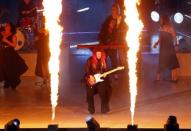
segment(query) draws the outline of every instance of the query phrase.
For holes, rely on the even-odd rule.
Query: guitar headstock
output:
[[[120,66],[116,68],[118,69],[116,70],[122,70],[126,68],[124,66]]]

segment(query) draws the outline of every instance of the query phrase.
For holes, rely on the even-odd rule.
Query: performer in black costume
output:
[[[166,69],[170,69],[171,71],[172,82],[177,82],[178,78],[177,77],[177,68],[181,67],[179,65],[179,63],[176,54],[175,47],[177,50],[178,45],[178,41],[176,37],[176,33],[170,22],[170,20],[168,16],[166,15],[162,15],[160,19],[161,29],[159,37],[159,40],[154,44],[154,48],[156,48],[157,45],[160,44],[159,64],[157,78],[156,80],[160,80],[160,73]]]
[[[28,68],[24,61],[14,49],[15,45],[16,47],[16,42],[15,27],[10,23],[6,23],[4,29],[5,30],[1,32],[0,43],[0,64],[1,80],[5,82],[4,85],[5,88],[11,87],[15,89],[20,83],[21,82],[20,77]]]
[[[22,0],[19,8],[20,20],[27,18],[36,18],[37,14],[37,12],[36,9],[37,11],[35,4],[31,1],[33,0]]]
[[[36,24],[35,21],[37,17],[37,10],[36,5],[31,1],[33,0],[22,0],[19,7],[19,18],[18,25],[22,27],[23,28],[35,28],[36,25],[34,24]]]
[[[97,83],[96,84],[92,86],[87,83],[91,83],[92,79],[92,76],[98,73],[102,73],[106,71],[107,69],[107,67],[105,59],[105,55],[103,50],[98,50],[98,49],[93,51],[93,54],[87,61],[85,69],[86,73],[85,75],[87,82],[86,87],[87,95],[88,109],[91,114],[92,114],[95,112],[94,101],[94,96],[97,92],[99,94],[101,101],[101,111],[102,113],[106,113],[109,112],[109,103],[111,96],[111,89],[108,76],[105,78],[103,82]]]
[[[113,4],[112,7],[111,15],[107,17],[103,24],[101,28],[100,34],[98,35],[98,39],[100,43],[100,44],[107,45],[124,45],[124,48],[122,49],[106,49],[106,54],[110,59],[111,63],[111,67],[114,68],[115,68],[120,65],[122,66],[126,66],[126,53],[127,51],[126,42],[125,38],[126,34],[128,28],[124,21],[124,16],[119,14],[121,13],[120,12],[119,5],[115,4]]]

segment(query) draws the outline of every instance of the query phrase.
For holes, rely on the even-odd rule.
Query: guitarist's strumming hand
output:
[[[93,75],[89,75],[87,79],[87,83],[89,87],[90,85],[91,89],[93,84],[94,85],[96,81],[95,80],[94,76]]]
[[[102,75],[98,73],[98,74],[93,75],[89,75],[87,79],[87,82],[88,86],[92,88],[92,86],[96,84],[97,83],[102,82],[105,80],[101,79],[105,77],[101,76]],[[106,75],[105,74],[105,76],[106,76]]]

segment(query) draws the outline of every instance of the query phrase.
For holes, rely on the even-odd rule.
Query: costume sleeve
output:
[[[85,68],[85,76],[91,75],[91,58],[89,58],[86,63]]]
[[[104,44],[105,42],[105,36],[107,33],[107,31],[109,24],[110,17],[108,17],[104,22],[101,27],[101,28],[100,32],[98,36],[98,41],[101,43],[99,44]]]

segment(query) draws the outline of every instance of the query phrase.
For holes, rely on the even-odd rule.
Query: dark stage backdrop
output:
[[[106,17],[106,16],[110,14],[111,6],[113,2],[113,0],[63,0],[63,13],[61,19],[64,24],[64,25],[65,32],[74,32],[95,31],[99,31],[101,24],[104,20]],[[16,24],[18,20],[18,8],[21,1],[22,0],[0,0],[0,7],[6,8],[9,12],[4,14],[1,18],[0,21],[2,23],[7,21],[11,21],[12,23]],[[83,8],[87,8],[85,7],[89,7],[89,10],[84,12],[79,13],[76,11]],[[33,0],[34,4],[42,0]]]
[[[101,25],[106,17],[106,16],[110,14],[111,6],[113,2],[113,0],[63,0],[63,21],[65,29],[66,32],[71,31],[71,32],[88,31],[99,31]],[[89,7],[89,10],[84,12],[78,13],[77,10],[82,9],[87,7]]]

